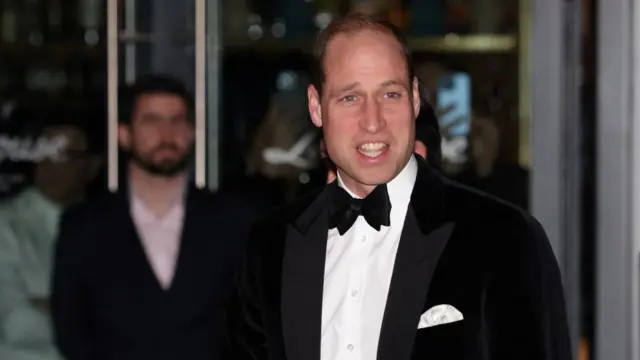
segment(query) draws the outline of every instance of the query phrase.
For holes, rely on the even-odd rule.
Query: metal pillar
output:
[[[640,81],[637,65],[640,48],[637,23],[639,12],[637,0],[608,0],[598,4],[598,57],[597,80],[598,89],[597,136],[597,207],[597,227],[596,330],[596,360],[627,360],[640,358],[638,350],[638,285],[640,268],[638,264],[638,242],[640,230],[637,220],[640,203],[638,196],[640,188],[640,135],[638,127],[640,116],[637,105],[640,97],[636,88]]]
[[[580,146],[581,132],[579,108],[579,72],[580,68],[579,1],[536,0],[531,2],[531,67],[532,74],[531,169],[531,211],[545,228],[561,269],[565,291],[569,325],[575,354],[580,334],[580,249],[581,157]]]

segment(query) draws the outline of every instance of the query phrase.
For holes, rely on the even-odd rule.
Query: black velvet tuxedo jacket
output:
[[[418,158],[418,173],[404,225],[394,267],[380,335],[377,360],[457,360],[461,359],[504,360],[571,360],[571,353],[561,279],[557,263],[545,233],[537,221],[524,211],[486,195],[468,189],[442,177]],[[229,360],[320,360],[322,298],[330,197],[328,187],[268,216],[254,225],[250,235],[244,264],[239,274],[234,296],[227,313]],[[432,307],[441,304],[452,305],[464,315],[462,321],[418,329],[420,315]]]
[[[224,310],[249,227],[252,222],[250,208],[230,196],[211,193],[191,187],[187,192],[180,247],[173,280],[168,290],[162,288],[149,262],[130,213],[129,197],[127,191],[111,194],[68,211],[64,215],[57,244],[51,305],[57,345],[66,360],[211,360],[220,359]]]

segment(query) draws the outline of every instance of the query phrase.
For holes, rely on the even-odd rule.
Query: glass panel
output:
[[[314,34],[335,18],[351,10],[368,13],[396,24],[408,34],[418,76],[426,85],[427,95],[440,116],[440,130],[444,139],[441,147],[444,158],[443,168],[448,175],[513,202],[523,207],[528,207],[528,154],[529,92],[526,57],[519,43],[528,40],[527,31],[521,31],[521,23],[528,24],[528,15],[521,9],[519,1],[493,0],[402,1],[398,0],[310,1],[284,0],[278,1],[222,0],[221,28],[223,45],[220,100],[221,105],[221,175],[223,187],[246,185],[242,180],[257,179],[271,190],[267,192],[279,202],[291,196],[292,189],[304,189],[323,180],[314,176],[314,170],[270,164],[262,155],[267,147],[290,147],[313,129],[308,119],[304,89],[308,79],[307,69]],[[308,156],[314,156],[310,148]]]
[[[105,3],[101,0],[6,0],[0,3],[0,99],[2,111],[0,115],[0,195],[11,196],[26,188],[34,188],[56,203],[67,204],[104,188],[106,179],[98,164],[102,163],[106,142],[104,100],[106,87]]]
[[[146,75],[167,75],[182,81],[193,96],[195,89],[195,0],[182,1],[166,0],[127,0],[121,5],[119,17],[118,77],[120,85],[131,84],[137,79]],[[125,155],[121,153],[119,157],[119,183],[126,179]]]
[[[195,1],[149,0],[126,1],[120,24],[122,29],[120,37],[122,45],[120,49],[122,64],[120,74],[122,80],[133,80],[124,78],[126,74],[133,73],[135,78],[149,74],[165,74],[173,76],[184,82],[189,89],[193,91],[195,72],[194,66],[195,58]],[[135,52],[135,62],[130,61],[127,57],[127,52]],[[132,15],[129,11],[136,12]]]

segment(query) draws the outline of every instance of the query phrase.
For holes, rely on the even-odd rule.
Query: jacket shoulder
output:
[[[515,224],[524,225],[527,223],[537,221],[527,211],[513,204],[489,194],[462,184],[447,178],[442,179],[443,184],[444,200],[447,211],[452,216],[460,219],[471,218],[488,222],[492,222],[497,221],[502,222],[506,221]]]
[[[326,188],[326,185],[298,197],[288,204],[276,208],[270,211],[259,220],[256,224],[259,225],[276,224],[285,225],[292,222],[310,206]]]
[[[325,185],[319,188],[297,198],[289,204],[273,209],[260,217],[252,226],[249,234],[247,247],[250,252],[251,250],[261,252],[262,246],[271,246],[275,244],[284,244],[288,225],[295,221],[318,197],[324,191]]]
[[[89,222],[108,217],[109,212],[112,211],[115,205],[118,200],[119,194],[103,194],[93,199],[81,202],[71,206],[64,211],[62,217],[63,223],[72,223],[75,225],[79,225],[83,223]]]
[[[78,266],[86,266],[91,263],[100,250],[101,239],[107,239],[111,237],[107,236],[101,236],[102,233],[108,233],[114,228],[106,222],[115,217],[118,194],[104,194],[95,198],[72,206],[66,209],[61,216],[56,244],[56,258],[65,259],[78,263]],[[77,254],[82,254],[82,256],[77,256]]]
[[[482,246],[498,254],[511,254],[521,260],[525,258],[531,259],[536,258],[535,254],[548,258],[553,256],[553,252],[544,228],[537,219],[526,210],[489,194],[473,189],[450,180],[445,180],[445,193],[447,213],[450,218],[461,225],[473,229],[474,238],[481,241]]]

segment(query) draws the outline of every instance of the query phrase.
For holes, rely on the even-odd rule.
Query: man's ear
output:
[[[309,85],[307,90],[308,102],[309,113],[313,124],[317,127],[322,127],[322,120],[321,107],[320,96],[317,90],[314,85]]]
[[[129,125],[122,124],[118,124],[118,142],[121,148],[128,150],[131,148],[132,137],[131,134],[131,129]]]
[[[412,84],[413,104],[414,116],[417,118],[419,114],[420,110],[421,101],[420,90],[418,79],[418,78],[414,76]]]
[[[424,159],[427,160],[428,153],[428,149],[426,145],[421,141],[416,139],[414,147],[414,152],[420,156]]]

